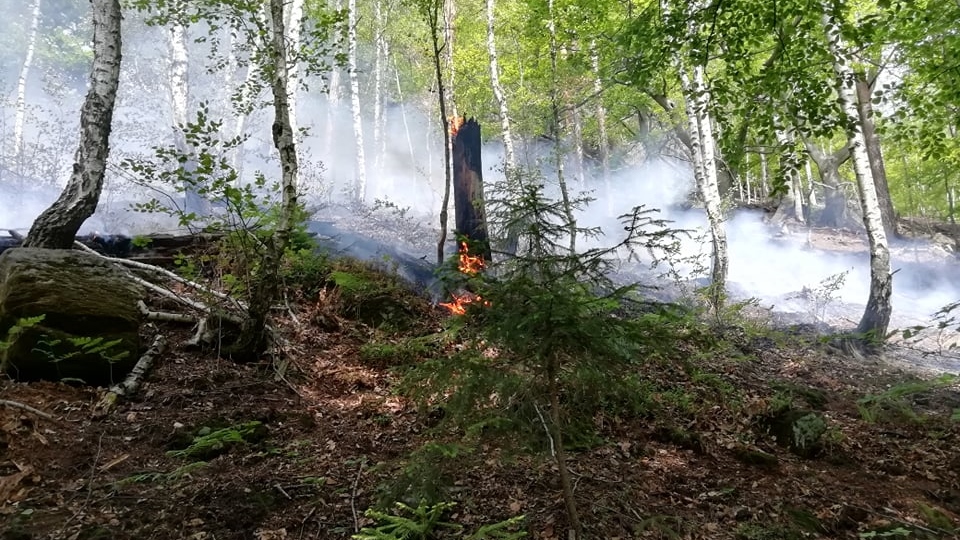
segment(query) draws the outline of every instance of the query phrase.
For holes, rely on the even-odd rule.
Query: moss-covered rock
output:
[[[0,370],[19,380],[49,380],[78,379],[90,384],[107,384],[121,380],[132,368],[138,358],[140,313],[136,302],[143,297],[143,290],[117,268],[96,256],[79,251],[30,248],[16,248],[0,253],[0,341],[8,341],[0,353]],[[11,335],[9,331],[22,319],[42,316],[42,320]]]

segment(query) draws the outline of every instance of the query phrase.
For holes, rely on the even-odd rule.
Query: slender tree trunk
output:
[[[805,171],[807,182],[809,188],[807,196],[811,212],[813,207],[815,207],[817,203],[817,197],[815,187],[815,182],[812,171],[811,160],[807,159],[805,162]]]
[[[586,189],[586,180],[584,156],[583,127],[581,114],[578,107],[574,106],[570,112],[570,117],[574,150],[574,165],[577,184],[582,191]]]
[[[442,66],[443,54],[443,45],[440,40],[440,13],[442,9],[444,0],[429,0],[424,5],[424,18],[428,25],[431,39],[437,89],[440,123],[443,135],[444,147],[444,193],[439,216],[441,230],[437,246],[437,254],[438,264],[442,263],[444,256],[444,251],[448,229],[448,211],[450,195],[452,185],[451,136]]]
[[[246,123],[255,106],[255,101],[258,96],[254,95],[252,91],[257,85],[256,81],[261,76],[262,68],[252,59],[248,59],[246,72],[242,86],[238,93],[239,101],[235,104],[236,116],[234,127],[233,138],[242,138],[246,130]],[[243,167],[244,144],[240,143],[234,152],[233,166],[238,172],[238,182],[241,181],[240,174]],[[260,25],[265,26],[267,16],[266,12],[267,6],[265,4],[255,15]]]
[[[297,151],[291,119],[290,86],[288,56],[288,44],[289,36],[285,25],[284,0],[270,0],[270,48],[271,62],[274,67],[270,79],[275,115],[272,127],[273,142],[279,153],[281,165],[281,205],[278,223],[272,237],[266,242],[266,250],[252,291],[247,320],[243,326],[240,339],[229,351],[234,359],[240,361],[254,360],[265,350],[269,342],[266,330],[268,317],[272,306],[279,293],[279,268],[293,228],[297,208],[298,170]]]
[[[323,153],[324,159],[331,160],[334,153],[334,143],[337,134],[335,128],[339,123],[338,113],[342,102],[342,89],[341,70],[339,66],[335,65],[330,69],[327,91],[327,96],[326,127],[324,141],[324,148]],[[342,0],[333,0],[333,9],[339,12],[342,8]],[[336,28],[334,36],[337,42],[341,42],[341,32]]]
[[[949,175],[944,175],[944,185],[947,196],[948,210],[948,218],[951,224],[956,224],[955,192],[954,188],[950,182]]]
[[[508,182],[512,182],[517,172],[517,165],[510,120],[509,110],[506,96],[500,81],[497,50],[495,39],[495,0],[486,0],[487,28],[487,45],[491,78],[491,84],[494,96],[498,106],[501,125],[501,134],[504,142],[505,156],[505,176]]]
[[[285,24],[289,49],[297,55],[301,47],[301,34],[304,11],[304,0],[290,0],[286,7]],[[298,136],[297,107],[300,85],[300,70],[298,61],[293,61],[288,70],[288,85],[289,90],[288,99],[289,121],[295,141]]]
[[[780,205],[774,217],[774,221],[779,221],[785,218],[788,211],[792,213],[794,220],[804,224],[803,196],[797,164],[797,158],[794,150],[795,142],[792,131],[782,125],[778,116],[774,115],[775,134],[779,148],[780,166],[786,179],[787,193],[781,199]]]
[[[745,157],[745,170],[746,168],[745,181],[746,185],[745,186],[746,203],[749,204],[752,202],[752,174],[750,170],[750,154],[746,152]]]
[[[838,228],[845,227],[847,222],[847,202],[845,193],[842,186],[843,182],[838,169],[850,156],[849,145],[845,143],[843,147],[829,155],[824,152],[810,140],[805,139],[804,144],[811,159],[817,166],[824,189],[824,200],[825,206],[816,223],[818,226]]]
[[[362,115],[359,92],[357,48],[357,0],[348,0],[348,26],[347,30],[348,54],[348,74],[350,87],[351,109],[353,124],[356,156],[354,176],[354,196],[357,201],[364,202],[367,194],[366,164],[365,159]]]
[[[609,204],[612,204],[613,197],[610,174],[610,147],[606,119],[607,114],[603,99],[603,87],[600,69],[600,59],[595,40],[592,40],[590,46],[591,67],[593,78],[593,87],[596,98],[595,114],[598,128],[598,145],[601,164],[602,179]],[[612,210],[608,206],[608,211]]]
[[[876,131],[872,107],[871,84],[866,80],[866,76],[860,74],[856,79],[856,89],[858,104],[858,113],[861,125],[867,153],[880,207],[885,234],[889,237],[897,237],[897,219],[890,194],[884,162],[879,137]]]
[[[576,253],[577,225],[570,198],[564,172],[563,155],[561,139],[560,96],[558,73],[558,58],[559,48],[556,35],[556,26],[554,8],[554,0],[548,0],[548,28],[550,36],[551,84],[552,133],[554,145],[554,152],[556,172],[564,209],[570,233],[569,247],[571,253]]]
[[[190,176],[182,186],[185,198],[183,211],[201,216],[209,213],[209,202],[200,192],[201,186],[197,185],[198,179],[194,176],[197,166],[194,150],[188,144],[184,130],[188,121],[189,95],[187,30],[184,25],[173,22],[168,31],[170,58],[168,69],[174,144],[181,156],[187,160],[182,163],[183,170]]]
[[[456,0],[443,0],[443,8],[444,26],[443,30],[444,48],[449,74],[449,80],[445,86],[447,94],[447,104],[450,110],[450,115],[456,117],[460,115],[457,107],[455,98],[456,78],[454,51],[454,27],[456,16]]]
[[[550,433],[554,455],[568,516],[573,534],[573,540],[583,540],[584,536],[575,499],[575,495],[569,471],[566,464],[566,453],[563,440],[563,428],[560,401],[560,391],[558,379],[560,368],[560,360],[555,356],[547,360],[548,391],[550,396]]]
[[[34,0],[32,10],[30,30],[25,58],[20,70],[17,85],[13,137],[13,150],[16,160],[19,174],[23,175],[24,153],[24,128],[26,112],[26,87],[36,46],[41,10],[41,0]]]
[[[108,154],[113,112],[119,81],[121,62],[121,11],[119,0],[94,0],[92,4],[93,18],[93,59],[89,90],[82,108],[80,121],[81,135],[71,177],[59,198],[35,220],[22,246],[61,249],[71,249],[76,234],[83,222],[95,212],[101,193]]]
[[[768,165],[766,157],[766,154],[762,153],[760,155],[761,168],[760,166],[761,178],[761,191],[760,198],[765,198],[769,195],[770,191],[768,176],[769,176],[768,169]]]
[[[394,62],[394,73],[397,91],[397,98],[400,106],[402,121],[404,126],[405,134],[408,145],[408,150],[411,162],[412,164],[417,162],[412,138],[406,113],[406,108],[400,77],[400,73],[395,61]]]
[[[890,258],[880,205],[867,152],[857,105],[855,78],[850,65],[850,56],[846,51],[842,42],[836,13],[831,13],[831,6],[824,2],[823,22],[832,56],[838,94],[846,118],[847,134],[857,182],[858,191],[863,212],[863,220],[867,233],[870,249],[871,284],[866,308],[856,331],[870,341],[881,342],[885,340],[892,310],[891,298],[892,292],[892,280]]]
[[[384,154],[382,153],[384,138],[383,130],[384,126],[384,89],[383,78],[385,58],[385,27],[382,0],[374,0],[374,64],[373,73],[374,79],[373,112],[374,174],[376,182],[375,192],[383,194],[386,187],[383,183],[384,178],[383,169]]]
[[[715,145],[708,105],[709,96],[704,83],[703,66],[694,66],[692,79],[688,74],[680,61],[680,71],[690,128],[695,175],[699,192],[704,201],[712,239],[711,285],[713,292],[711,300],[716,311],[722,306],[728,267],[727,241],[714,151]]]

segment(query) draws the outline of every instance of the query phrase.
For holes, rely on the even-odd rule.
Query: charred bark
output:
[[[479,255],[488,261],[492,259],[484,205],[481,151],[481,126],[475,119],[471,118],[462,124],[456,132],[453,142],[452,156],[453,170],[453,189],[455,212],[455,233],[457,237],[466,239],[472,253]]]

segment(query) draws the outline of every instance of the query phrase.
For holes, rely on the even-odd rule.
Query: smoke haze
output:
[[[839,235],[829,250],[808,245],[807,233],[799,229],[787,234],[765,222],[759,211],[737,210],[727,220],[730,254],[730,289],[736,298],[754,297],[779,310],[809,315],[815,307],[810,299],[832,277],[843,276],[823,314],[833,324],[855,325],[866,299],[869,285],[869,270],[865,239],[852,234]],[[123,158],[149,154],[151,146],[172,143],[169,90],[166,86],[166,35],[132,18],[125,22],[125,53],[105,193],[98,213],[81,228],[82,233],[98,231],[132,235],[176,230],[176,224],[163,216],[130,212],[129,203],[146,199],[169,186],[139,186],[118,166]],[[57,197],[69,174],[77,141],[79,109],[85,90],[35,73],[28,84],[27,159],[16,161],[9,145],[17,72],[2,74],[2,121],[4,167],[0,168],[0,230],[14,229],[25,233],[34,218]],[[435,115],[412,103],[389,103],[386,109],[383,162],[377,166],[373,122],[369,117],[364,124],[368,184],[367,203],[382,199],[406,210],[404,216],[420,227],[398,231],[399,239],[410,245],[414,256],[432,257],[433,231],[443,196],[442,140]],[[691,171],[683,164],[660,160],[616,172],[608,194],[601,184],[592,195],[597,199],[577,216],[582,226],[599,226],[613,236],[621,229],[616,217],[639,205],[660,209],[673,228],[693,230],[692,236],[681,238],[681,258],[699,257],[707,265],[709,257],[704,211],[686,204],[693,187]],[[345,103],[327,104],[321,81],[313,81],[310,92],[300,93],[297,119],[307,133],[299,145],[303,169],[301,178],[307,205],[321,208],[315,219],[326,219],[322,205],[336,205],[347,201],[355,175],[355,149],[352,119]],[[894,326],[920,324],[945,305],[960,298],[955,261],[920,241],[894,246]],[[275,178],[279,169],[269,134],[272,111],[268,108],[254,112],[247,120],[246,131],[251,137],[244,146],[241,164],[244,178],[249,181],[258,169]],[[209,75],[200,68],[205,52],[192,50],[190,111],[195,111],[201,101],[209,101],[215,114],[229,119],[236,116],[227,103],[221,75]],[[493,143],[484,147],[485,182],[490,186],[500,179],[501,146]],[[521,151],[528,165],[544,167],[547,182],[553,179],[548,167],[536,160],[551,150],[530,142]],[[696,279],[695,264],[683,263],[677,266],[686,279]],[[485,134],[487,139],[498,127],[487,124]]]

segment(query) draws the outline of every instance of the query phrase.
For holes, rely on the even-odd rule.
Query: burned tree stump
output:
[[[465,239],[471,252],[490,262],[492,258],[484,206],[481,152],[481,126],[474,118],[464,121],[462,117],[454,119],[452,151],[453,183],[453,191],[455,211],[455,233],[458,239]]]

